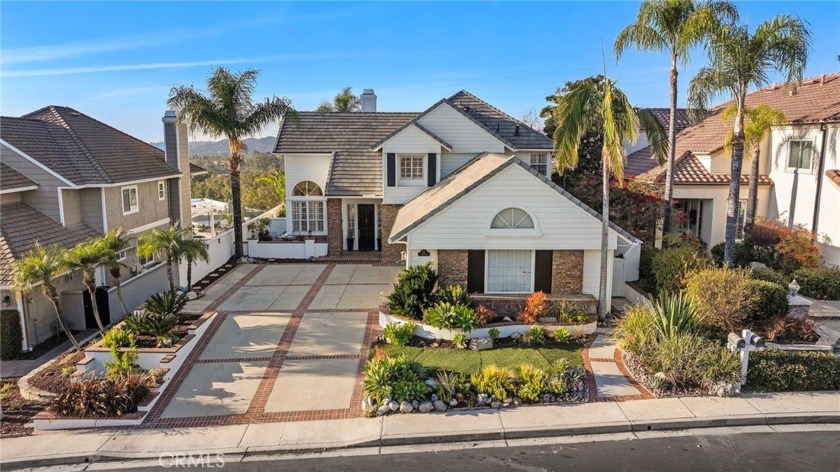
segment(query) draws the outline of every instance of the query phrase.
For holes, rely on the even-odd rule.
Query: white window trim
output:
[[[530,209],[520,205],[515,205],[505,204],[494,211],[485,225],[486,229],[484,233],[485,237],[490,238],[504,238],[508,237],[527,238],[538,238],[542,236],[538,221],[534,213]],[[509,208],[517,208],[527,213],[531,218],[534,224],[534,228],[520,229],[498,228],[492,228],[492,222],[498,214]]]
[[[128,253],[131,248],[128,248],[117,252],[116,260],[119,262],[126,260],[128,256]]]
[[[794,142],[807,142],[811,143],[811,160],[809,164],[813,163],[814,158],[817,153],[817,148],[815,138],[797,138],[795,139],[790,139],[786,144],[786,152],[784,157],[785,171],[786,173],[813,174],[813,166],[810,165],[806,168],[791,167],[788,165],[790,161],[791,145]]]
[[[423,153],[396,153],[396,185],[399,187],[425,187],[428,181],[427,176],[428,172],[427,163],[427,154]],[[402,158],[404,157],[420,157],[422,164],[422,175],[420,178],[410,179],[401,178]]]
[[[294,234],[310,234],[310,230],[303,230],[297,231],[294,229],[293,204],[301,202],[310,202],[308,203],[316,202],[321,204],[322,212],[322,219],[321,219],[324,230],[320,231],[311,230],[311,234],[316,235],[323,235],[327,234],[327,216],[326,199],[319,196],[310,197],[300,196],[287,199],[288,209],[287,217],[291,223],[291,232]],[[307,214],[308,212],[308,205],[307,207]]]
[[[546,169],[545,173],[543,173],[544,176],[549,177],[551,176],[552,168],[551,164],[552,162],[551,154],[548,152],[532,152],[529,156],[529,165],[533,167],[535,166],[533,159],[535,155],[544,155],[546,160],[544,164],[537,164],[540,165],[545,165]]]
[[[137,184],[128,186],[121,187],[120,196],[120,202],[122,210],[122,215],[128,215],[140,212],[140,201],[138,188]],[[125,207],[124,192],[127,190],[131,190],[134,189],[136,200],[136,207],[132,208],[131,206],[128,211],[126,211]]]
[[[488,249],[484,251],[485,260],[484,263],[484,282],[485,294],[527,294],[534,293],[535,281],[535,260],[536,252],[535,250],[511,249]],[[511,292],[489,291],[489,253],[492,251],[505,251],[504,250],[531,251],[531,277],[529,290],[522,292]]]
[[[165,181],[162,181],[162,180],[157,182],[157,189],[159,201],[164,201],[166,198],[166,190]]]

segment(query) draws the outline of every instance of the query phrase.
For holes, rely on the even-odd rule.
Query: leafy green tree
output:
[[[678,81],[678,63],[687,63],[691,49],[705,42],[714,31],[718,29],[723,22],[737,20],[738,16],[737,8],[728,1],[668,0],[645,0],[640,7],[635,21],[624,29],[617,37],[614,47],[616,58],[620,58],[626,48],[634,46],[643,51],[656,53],[667,52],[670,57],[670,107],[669,130],[669,150],[666,169],[666,177],[663,212],[663,230],[666,234],[671,227],[673,188],[673,171],[676,149],[676,120]]]
[[[284,172],[278,168],[265,175],[257,178],[254,182],[270,185],[273,190],[282,204],[285,202],[286,184],[286,180]]]
[[[103,241],[97,237],[80,243],[65,253],[65,266],[68,270],[81,272],[82,280],[90,296],[93,315],[101,333],[105,333],[105,327],[102,323],[96,299],[96,269],[107,262],[108,257],[106,248]]]
[[[183,228],[177,222],[164,228],[155,228],[141,235],[138,241],[138,247],[137,252],[140,257],[149,259],[155,256],[165,259],[167,266],[167,273],[169,290],[174,292],[175,288],[173,270],[173,264],[180,259],[181,246],[183,242],[183,237],[187,230]]]
[[[781,15],[758,25],[752,34],[746,25],[724,25],[709,38],[708,45],[709,64],[701,69],[689,84],[688,95],[689,114],[696,120],[703,118],[708,104],[715,96],[730,93],[737,110],[734,121],[731,142],[731,168],[725,232],[724,264],[732,267],[736,236],[744,145],[745,101],[749,88],[766,85],[770,79],[770,72],[775,70],[784,75],[786,82],[800,81],[807,61],[811,40],[811,34],[806,22],[797,17],[786,15]]]
[[[119,261],[119,253],[130,248],[132,238],[120,227],[115,227],[107,232],[102,238],[102,243],[105,248],[105,261],[103,262],[115,282],[116,291],[124,314],[128,314],[128,309],[123,294],[121,284],[121,269],[126,266]]]
[[[361,102],[358,96],[352,93],[352,87],[345,87],[333,98],[332,103],[328,101],[322,101],[316,109],[317,112],[338,112],[342,113],[353,112],[359,112],[361,108]]]
[[[641,125],[645,128],[654,153],[662,159],[667,152],[668,145],[663,126],[649,111],[634,109],[626,95],[608,78],[591,77],[580,81],[564,95],[552,112],[556,125],[553,137],[558,166],[562,170],[576,168],[580,160],[579,150],[582,137],[590,130],[601,129],[602,209],[601,264],[599,299],[599,318],[605,318],[610,308],[610,296],[607,292],[608,245],[609,233],[609,204],[610,176],[623,181],[623,166],[627,155],[623,144],[636,141]]]
[[[21,258],[15,261],[13,287],[16,292],[24,294],[32,292],[39,285],[44,295],[49,299],[53,306],[59,323],[76,350],[80,352],[81,348],[64,317],[58,293],[53,280],[66,271],[65,260],[65,249],[57,245],[52,245],[45,248],[36,241],[28,252]]]
[[[209,262],[209,256],[207,248],[201,241],[192,239],[184,240],[180,243],[179,251],[180,255],[187,263],[187,285],[186,287],[188,291],[192,289],[192,267],[199,261]]]
[[[240,166],[243,160],[243,153],[247,150],[242,140],[257,133],[270,123],[281,118],[292,119],[297,115],[289,99],[274,96],[257,103],[253,98],[258,71],[251,69],[235,73],[221,66],[213,71],[207,82],[207,95],[198,91],[192,86],[178,86],[171,90],[168,105],[177,110],[179,123],[186,123],[191,132],[201,131],[215,138],[222,137],[227,138],[230,150],[228,164],[233,212],[235,250],[234,255],[237,259],[243,256],[243,226],[240,177]]]

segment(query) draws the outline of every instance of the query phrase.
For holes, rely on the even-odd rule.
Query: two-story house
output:
[[[283,157],[286,173],[289,232],[326,239],[331,257],[349,251],[381,251],[382,263],[433,264],[439,272],[441,283],[460,283],[475,293],[526,293],[536,291],[598,295],[600,281],[601,223],[598,214],[551,181],[553,140],[464,90],[435,103],[422,113],[385,113],[376,111],[377,96],[369,88],[361,94],[362,111],[357,113],[302,112],[297,119],[282,121],[274,151]],[[610,232],[608,250],[612,255],[632,255],[640,242],[615,225]],[[612,284],[613,257],[609,257],[608,280]]]
[[[840,150],[840,72],[807,79],[796,85],[773,84],[748,94],[745,105],[751,107],[766,105],[782,112],[785,117],[785,123],[770,127],[759,147],[759,171],[757,209],[758,216],[804,226],[814,232],[826,265],[840,266]],[[732,118],[724,120],[721,114],[733,104],[728,101],[710,110],[705,120],[697,125],[684,127],[677,135],[674,196],[688,216],[682,226],[697,235],[710,247],[724,241],[724,235],[731,164],[730,154],[724,147],[727,132],[732,129]],[[654,161],[647,146],[628,155],[627,173],[656,182],[664,182],[665,170]],[[748,194],[749,175],[753,154],[745,152],[741,182],[738,236],[743,235],[743,222]]]
[[[176,130],[175,115],[169,111],[163,119],[166,150],[161,150],[73,109],[59,106],[49,106],[23,116],[0,118],[0,286],[3,307],[17,308],[22,315],[25,350],[54,335],[58,330],[52,305],[38,290],[24,297],[12,292],[13,262],[27,252],[35,240],[44,245],[57,244],[67,248],[119,226],[133,236],[178,221],[190,221],[190,173],[186,129]],[[165,271],[149,270],[155,261],[139,261],[134,247],[122,253],[124,290],[130,309],[161,289]],[[79,274],[68,274],[55,280],[71,328],[80,330],[93,327],[89,299],[84,292]],[[107,271],[100,268],[97,283],[103,287],[97,297],[100,308],[111,306],[110,310],[101,310],[114,321],[123,316],[113,295],[113,281]]]

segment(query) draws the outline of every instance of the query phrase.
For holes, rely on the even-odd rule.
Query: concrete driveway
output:
[[[210,341],[196,348],[151,415],[151,422],[163,425],[185,425],[342,418],[361,414],[361,373],[372,337],[377,328],[377,309],[383,296],[388,293],[401,268],[358,264],[308,264],[241,265],[213,284],[204,298],[192,302],[188,309],[195,311],[215,311],[219,314],[207,334]]]

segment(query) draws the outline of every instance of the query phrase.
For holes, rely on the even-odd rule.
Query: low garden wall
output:
[[[266,241],[248,240],[248,256],[253,258],[270,259],[308,259],[314,257],[322,257],[328,255],[328,244],[325,242],[318,242],[314,239],[309,239],[302,241]]]
[[[524,309],[525,299],[522,295],[473,294],[471,296],[476,305],[482,305],[497,313],[509,316],[513,318]],[[588,314],[597,314],[597,299],[591,295],[579,294],[557,294],[559,295],[546,294],[546,300],[549,302],[562,302],[567,305],[570,309],[580,310]]]

